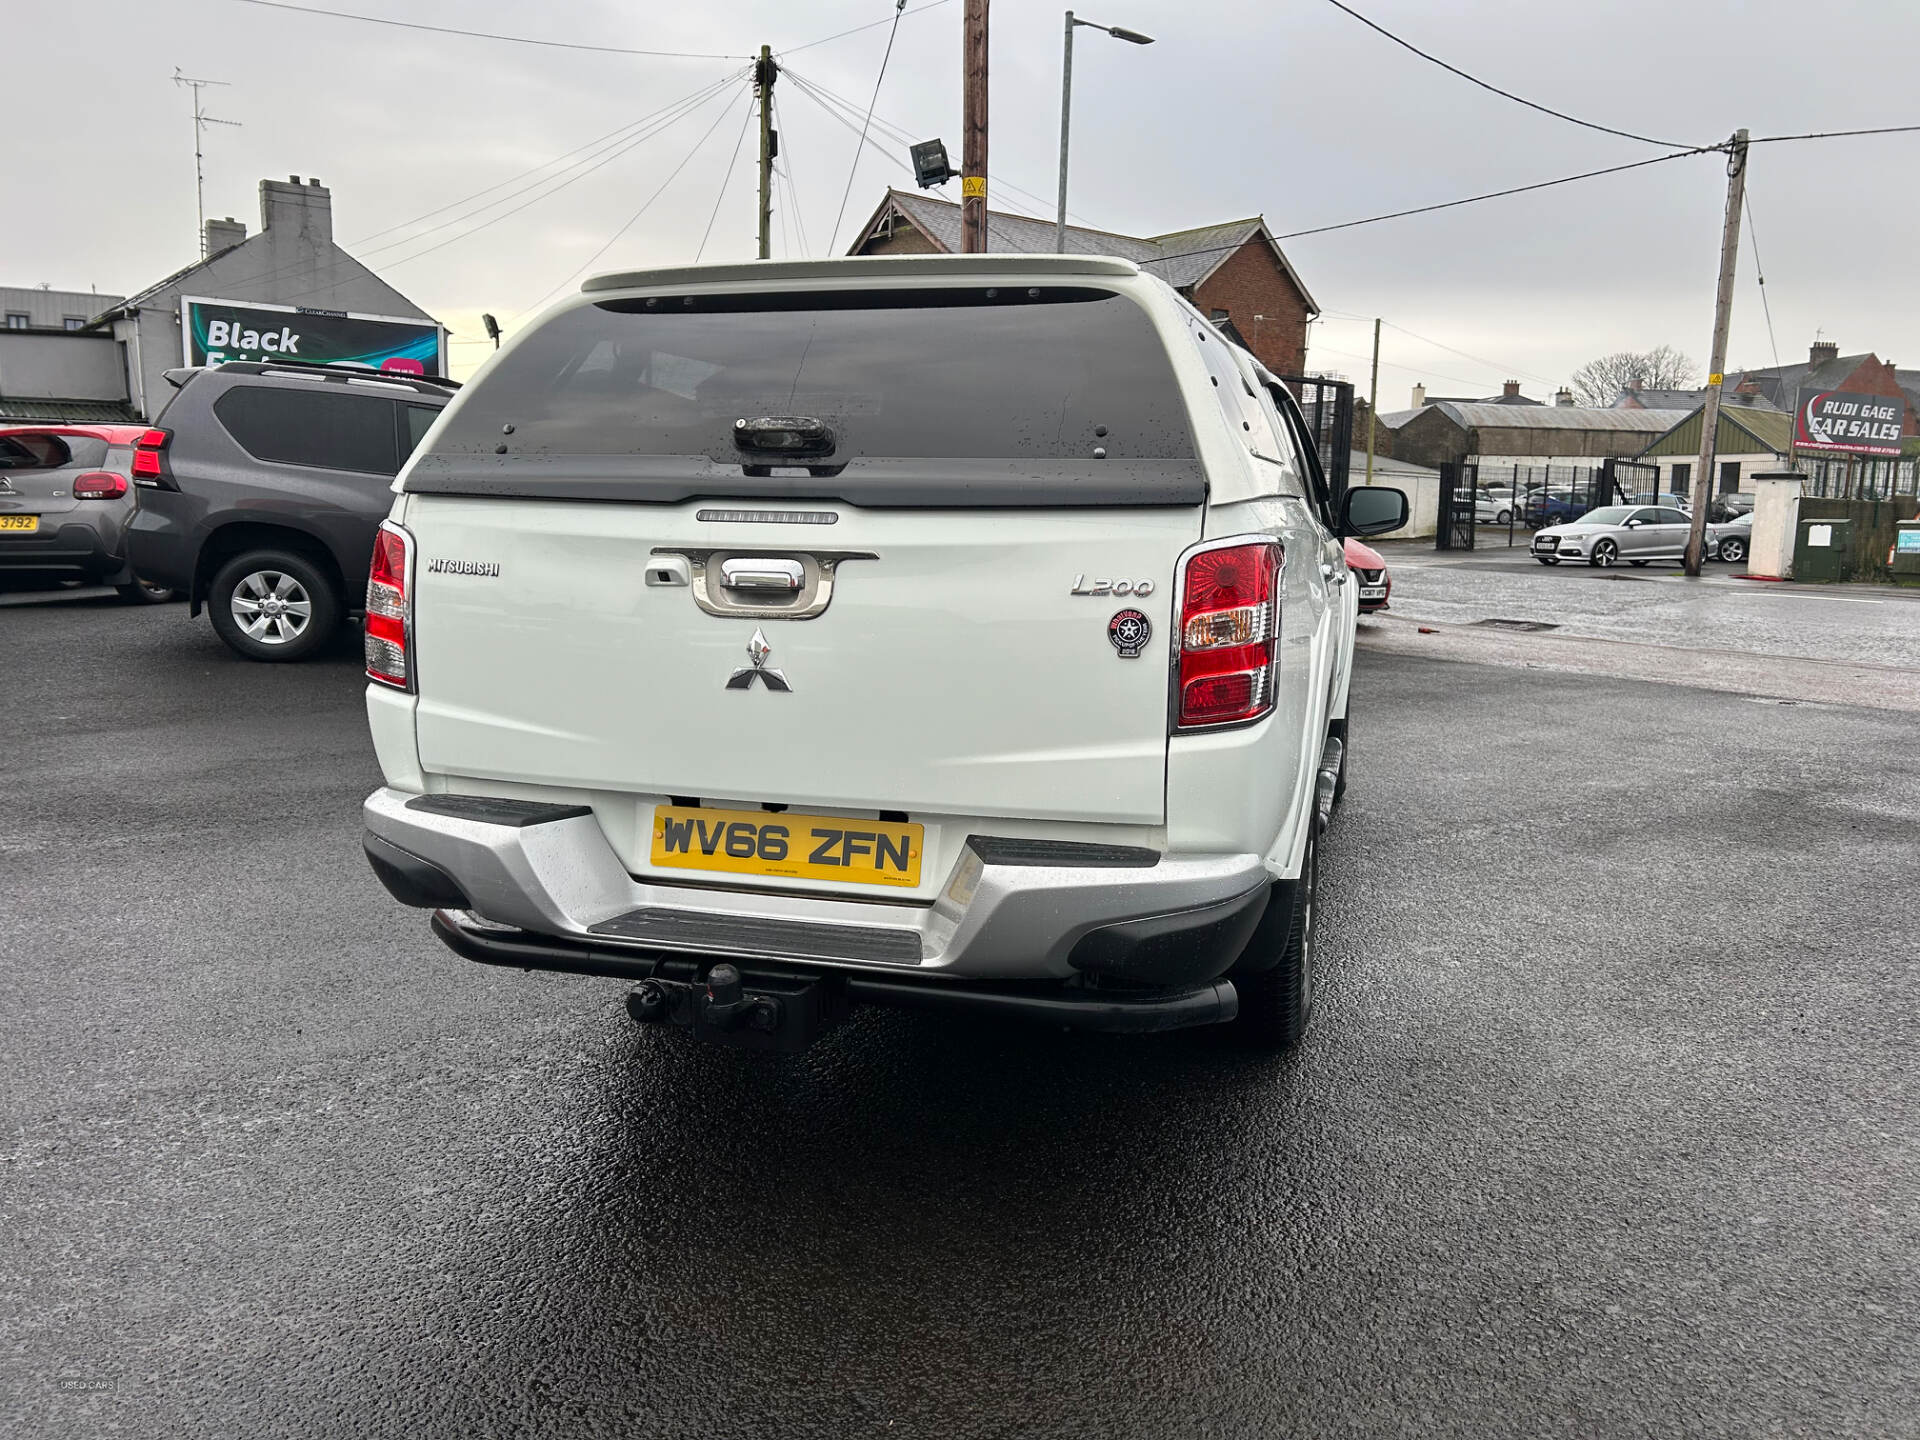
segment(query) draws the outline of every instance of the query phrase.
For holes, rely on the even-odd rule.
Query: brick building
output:
[[[1307,322],[1320,312],[1262,218],[1253,218],[1149,237],[1139,237],[1069,226],[1068,251],[1127,258],[1175,287],[1202,312],[1236,337],[1277,374],[1304,374]],[[863,255],[951,253],[961,250],[960,205],[923,195],[890,189],[847,253]],[[1054,223],[990,210],[987,248],[994,253],[1057,254]]]

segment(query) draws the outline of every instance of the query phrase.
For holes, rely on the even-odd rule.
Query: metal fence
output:
[[[1920,460],[1837,456],[1813,457],[1801,454],[1791,468],[1807,476],[1804,494],[1818,498],[1848,500],[1890,500],[1920,493]]]

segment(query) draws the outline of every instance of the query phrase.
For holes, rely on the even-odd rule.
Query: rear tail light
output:
[[[1272,709],[1279,626],[1278,583],[1284,549],[1274,540],[1218,542],[1188,555],[1181,572],[1175,716],[1177,729],[1190,729],[1244,723],[1261,718]]]
[[[369,576],[365,609],[365,671],[370,680],[401,690],[412,691],[410,578],[412,571],[413,542],[409,532],[391,522],[383,522],[376,536]]]
[[[93,471],[78,475],[73,482],[72,493],[74,499],[113,499],[125,496],[130,488],[125,477],[111,471]]]
[[[171,479],[165,457],[165,452],[171,437],[170,430],[151,428],[146,430],[136,439],[131,468],[135,481],[153,487],[168,483]]]

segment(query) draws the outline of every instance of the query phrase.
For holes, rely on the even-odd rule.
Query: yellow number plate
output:
[[[34,515],[0,515],[0,531],[33,532],[38,529],[38,517]]]
[[[918,884],[923,854],[923,826],[915,824],[761,811],[746,812],[664,806],[655,809],[650,862],[655,866],[865,884],[911,887]]]

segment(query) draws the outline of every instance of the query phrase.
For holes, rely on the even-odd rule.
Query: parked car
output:
[[[1568,559],[1585,559],[1592,566],[1611,567],[1623,558],[1640,567],[1656,559],[1680,559],[1684,554],[1691,526],[1687,515],[1671,508],[1619,505],[1595,508],[1574,522],[1542,528],[1533,538],[1531,552],[1543,564],[1552,565]]]
[[[945,255],[700,267],[601,276],[533,323],[454,401],[405,470],[372,558],[366,643],[371,731],[386,782],[365,803],[368,860],[395,899],[430,910],[440,939],[475,961],[628,979],[632,1016],[741,1046],[800,1048],[854,1003],[879,1003],[1134,1032],[1236,1020],[1247,1038],[1282,1048],[1301,1040],[1313,992],[1319,832],[1342,790],[1356,603],[1340,537],[1399,529],[1409,510],[1403,491],[1354,486],[1334,506],[1304,419],[1289,393],[1171,287],[1125,260],[1083,255]]]
[[[137,507],[130,471],[136,443],[145,426],[41,424],[0,427],[0,574],[111,585],[129,603],[159,603],[175,598],[171,588],[142,580],[127,563],[126,534]]]
[[[1358,609],[1360,613],[1371,613],[1387,608],[1391,591],[1391,579],[1385,561],[1375,549],[1348,535],[1343,542],[1346,564],[1358,583]]]
[[[1635,495],[1626,503],[1645,506],[1650,505],[1680,510],[1684,513],[1691,514],[1691,502],[1687,496],[1669,492],[1657,494],[1643,492]]]
[[[1712,558],[1735,564],[1744,563],[1750,554],[1753,513],[1749,510],[1731,521],[1707,526],[1708,554]]]
[[[206,607],[217,635],[238,654],[257,661],[297,661],[318,651],[362,602],[362,583],[379,524],[390,507],[392,479],[446,404],[454,382],[346,368],[273,362],[229,362],[217,366],[166,372],[178,390],[134,449],[133,472],[142,500],[129,534],[129,551],[138,572],[186,593],[193,616]]]
[[[1756,498],[1753,494],[1742,492],[1726,492],[1716,497],[1709,511],[1709,522],[1726,523],[1751,514]]]
[[[1522,518],[1527,525],[1535,527],[1566,523],[1578,518],[1588,507],[1587,492],[1562,489],[1542,489],[1529,492],[1525,497]]]
[[[1505,525],[1510,522],[1514,515],[1513,503],[1510,496],[1504,497],[1481,491],[1475,495],[1475,523]]]

